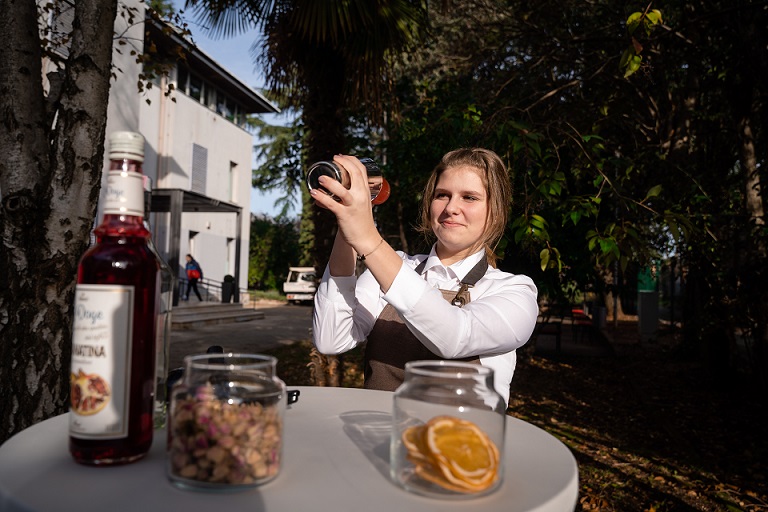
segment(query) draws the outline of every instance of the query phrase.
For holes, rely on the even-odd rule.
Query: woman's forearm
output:
[[[365,263],[368,269],[379,284],[381,291],[385,293],[388,291],[403,265],[403,259],[396,253],[394,249],[382,239],[378,244],[369,245],[373,248],[365,256]]]
[[[354,249],[345,241],[340,230],[336,235],[328,264],[330,273],[333,277],[344,276],[351,276],[355,274],[356,258]]]

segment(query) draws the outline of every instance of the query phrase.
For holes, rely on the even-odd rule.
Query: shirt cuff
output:
[[[423,277],[418,274],[409,266],[404,262],[387,292],[383,297],[386,302],[393,306],[399,312],[407,312],[412,310],[420,300],[425,291],[429,289],[429,285]]]
[[[331,276],[329,268],[327,266],[319,287],[318,292],[325,296],[330,302],[343,302],[349,304],[355,303],[355,289],[357,280],[357,276]]]

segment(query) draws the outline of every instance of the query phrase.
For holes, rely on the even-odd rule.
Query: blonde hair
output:
[[[429,242],[434,236],[430,214],[430,207],[433,200],[436,187],[442,173],[450,168],[465,166],[478,170],[484,185],[487,197],[488,207],[486,215],[484,232],[477,246],[485,249],[486,259],[490,265],[496,267],[496,259],[495,250],[507,225],[512,195],[512,189],[508,172],[501,158],[493,151],[481,148],[460,148],[445,154],[438,165],[433,170],[424,190],[421,208],[421,222],[417,230],[425,235]]]

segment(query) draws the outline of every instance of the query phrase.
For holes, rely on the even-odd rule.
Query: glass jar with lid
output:
[[[390,474],[395,483],[411,492],[432,497],[467,498],[490,494],[502,483],[506,403],[493,387],[493,370],[485,366],[466,362],[438,361],[413,361],[406,364],[404,382],[393,394],[393,421],[390,448]]]
[[[285,384],[276,375],[277,358],[262,355],[229,353],[225,354],[205,354],[186,357],[183,379],[172,388],[168,420],[168,475],[172,483],[183,488],[197,488],[227,490],[257,486],[275,478],[280,471],[283,446],[283,422],[287,399]]]

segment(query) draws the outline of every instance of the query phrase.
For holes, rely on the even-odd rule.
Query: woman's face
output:
[[[485,230],[488,207],[488,199],[479,170],[466,166],[450,167],[442,172],[437,182],[430,208],[430,217],[433,231],[437,239],[437,253],[443,263],[449,265],[466,257],[479,249],[479,243]]]

